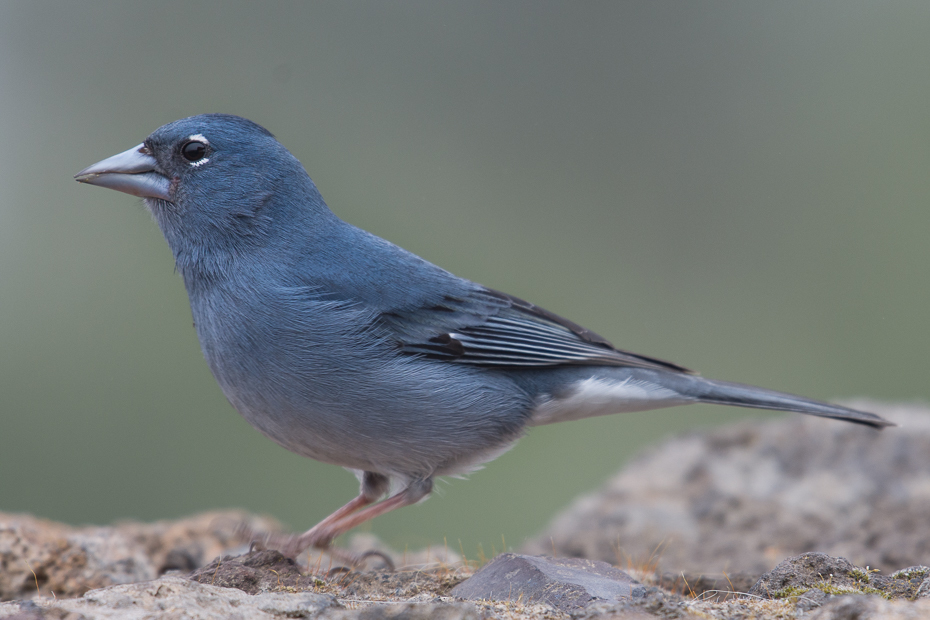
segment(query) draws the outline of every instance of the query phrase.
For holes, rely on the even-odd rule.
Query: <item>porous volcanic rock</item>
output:
[[[526,553],[588,558],[611,562],[627,557],[633,565],[657,565],[660,573],[706,575],[758,577],[787,557],[813,551],[849,558],[854,564],[889,571],[930,562],[930,408],[859,401],[847,405],[879,413],[900,425],[880,431],[842,422],[800,415],[764,422],[746,422],[672,439],[638,456],[599,491],[580,498],[554,520],[548,529],[522,549]]]

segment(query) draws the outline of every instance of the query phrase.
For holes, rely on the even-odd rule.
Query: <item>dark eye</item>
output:
[[[207,146],[202,142],[194,140],[185,143],[181,147],[181,154],[187,161],[194,162],[201,160],[206,156]]]

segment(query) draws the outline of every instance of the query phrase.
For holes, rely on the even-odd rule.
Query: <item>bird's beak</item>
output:
[[[168,201],[173,200],[170,179],[155,171],[156,161],[146,150],[143,143],[126,151],[103,160],[79,172],[75,177],[77,181],[121,191],[135,196],[157,198]]]

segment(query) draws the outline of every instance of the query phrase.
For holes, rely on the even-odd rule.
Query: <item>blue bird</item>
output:
[[[207,113],[164,125],[135,147],[84,169],[75,179],[142,197],[170,246],[187,291],[201,347],[212,372],[231,404],[262,434],[294,453],[350,469],[360,478],[360,495],[303,534],[289,539],[282,550],[293,556],[310,546],[326,549],[339,535],[372,518],[427,498],[436,476],[467,474],[509,449],[528,426],[695,403],[710,403],[805,413],[881,428],[892,424],[878,415],[752,386],[705,379],[676,364],[618,349],[600,335],[530,303],[456,276],[395,245],[343,221],[331,212],[300,162],[263,127],[237,116]]]

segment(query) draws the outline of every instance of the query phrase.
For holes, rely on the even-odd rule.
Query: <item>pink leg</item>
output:
[[[371,498],[361,494],[337,510],[315,526],[314,528],[327,527],[340,520],[373,503],[376,499]]]
[[[401,507],[416,503],[428,495],[432,489],[432,479],[413,481],[407,488],[393,496],[373,506],[369,506],[374,500],[364,492],[365,485],[363,481],[363,493],[312,528],[289,543],[282,551],[286,555],[294,557],[309,546],[324,549],[329,547],[334,538],[371,519]]]

